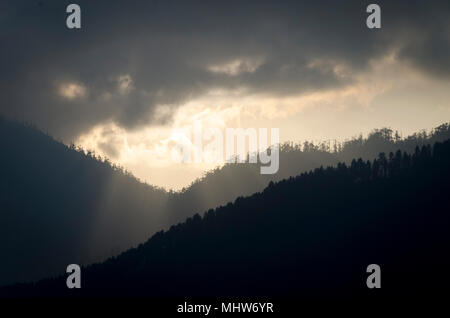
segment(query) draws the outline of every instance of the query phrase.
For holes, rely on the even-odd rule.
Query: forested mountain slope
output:
[[[445,273],[450,263],[448,253],[450,216],[449,212],[450,140],[430,146],[417,147],[412,155],[398,151],[388,155],[381,153],[375,161],[353,160],[351,164],[340,163],[335,167],[321,168],[269,185],[264,191],[207,212],[203,217],[196,215],[185,222],[171,227],[169,231],[157,233],[145,243],[103,263],[82,269],[82,287],[79,291],[66,289],[66,277],[41,281],[35,285],[18,285],[0,290],[0,294],[11,296],[37,295],[70,296],[212,296],[220,295],[247,296],[298,296],[321,299],[331,297],[366,297],[370,291],[366,286],[366,269],[369,264],[378,264],[382,271],[382,294],[395,297],[443,296],[449,280]]]
[[[141,243],[156,232],[183,221],[187,218],[235,200],[238,196],[247,196],[264,189],[270,181],[278,181],[321,166],[335,165],[340,159],[349,162],[350,154],[356,154],[354,157],[375,155],[375,151],[387,151],[396,147],[412,152],[415,146],[444,139],[450,135],[449,125],[442,125],[429,134],[416,134],[405,139],[397,138],[393,131],[386,129],[375,131],[365,139],[361,137],[337,145],[304,143],[300,145],[286,144],[280,146],[280,169],[276,175],[261,175],[259,164],[229,164],[210,172],[183,191],[174,193],[142,183],[124,170],[95,155],[72,146],[67,146],[33,127],[5,120],[0,118],[0,251],[4,260],[0,264],[0,285],[35,280],[57,274],[69,263],[87,264],[104,260]]]

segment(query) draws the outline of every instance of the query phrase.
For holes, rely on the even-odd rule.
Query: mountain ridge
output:
[[[445,250],[450,240],[448,232],[450,199],[446,194],[450,188],[450,140],[432,146],[417,147],[413,155],[399,151],[387,157],[382,152],[373,162],[354,159],[349,167],[343,162],[334,167],[321,168],[275,183],[271,182],[264,191],[217,208],[208,210],[203,217],[197,214],[165,231],[158,232],[146,242],[102,263],[82,268],[83,286],[80,290],[66,289],[65,276],[44,280],[36,284],[18,285],[0,289],[0,294],[16,297],[29,296],[88,297],[125,296],[165,297],[210,296],[253,296],[302,297],[306,299],[325,299],[336,296],[362,298],[373,297],[365,285],[367,265],[375,263],[381,266],[384,288],[379,292],[386,297],[409,297],[442,296],[449,278],[441,276],[450,262]]]
[[[178,223],[193,215],[234,201],[237,197],[250,195],[264,189],[269,182],[281,180],[317,167],[336,164],[340,158],[350,157],[350,153],[370,153],[367,148],[378,148],[386,146],[387,150],[403,143],[401,148],[413,150],[415,145],[442,139],[450,135],[449,124],[442,125],[429,135],[421,134],[397,142],[391,130],[377,130],[366,139],[360,138],[349,141],[336,153],[330,153],[326,146],[307,143],[301,145],[287,144],[281,145],[279,174],[271,176],[260,175],[258,166],[253,164],[227,165],[209,173],[182,192],[171,193],[159,188],[144,184],[119,167],[73,146],[67,146],[31,126],[0,119],[0,147],[3,151],[0,161],[0,207],[1,241],[0,248],[6,256],[0,267],[0,285],[22,281],[33,281],[59,272],[69,263],[88,264],[104,260],[143,242],[154,233]],[[28,264],[35,264],[30,270]]]

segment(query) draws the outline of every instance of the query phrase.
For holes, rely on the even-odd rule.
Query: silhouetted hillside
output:
[[[169,231],[157,233],[145,243],[103,263],[84,268],[82,272],[82,287],[79,291],[66,289],[65,277],[43,281],[35,285],[16,286],[0,290],[2,295],[106,296],[111,295],[184,296],[203,295],[300,296],[310,298],[344,297],[348,296],[363,297],[374,291],[366,288],[367,266],[374,263],[380,265],[382,273],[382,288],[379,293],[395,297],[444,296],[449,280],[445,274],[450,262],[447,251],[450,241],[449,224],[450,141],[429,146],[417,147],[412,155],[399,151],[387,154],[381,153],[375,161],[353,160],[351,164],[340,163],[334,168],[322,168],[269,185],[264,191],[207,212],[203,217],[196,215],[185,222],[171,227]]]
[[[263,190],[270,181],[279,181],[322,166],[336,165],[339,161],[349,164],[353,158],[361,158],[365,160],[374,160],[380,152],[390,153],[399,150],[413,153],[416,146],[421,146],[450,139],[450,124],[442,124],[428,133],[424,131],[419,132],[405,138],[401,138],[399,132],[386,128],[374,130],[365,139],[361,136],[343,142],[325,141],[318,144],[306,141],[302,143],[285,143],[280,146],[280,158],[279,171],[275,174],[261,175],[259,165],[245,163],[237,165],[229,164],[209,172],[201,179],[196,180],[190,186],[179,193],[172,194],[169,203],[169,208],[171,224],[183,221],[188,217],[192,216],[194,212],[200,213],[208,209],[234,201],[238,196],[247,196]]]
[[[74,261],[86,264],[105,259],[143,241],[161,227],[163,207],[169,195],[165,191],[141,183],[132,176],[106,162],[99,161],[91,155],[66,146],[34,128],[0,119],[0,254],[2,255],[0,265],[0,284],[33,280],[59,272],[63,268]]]
[[[277,174],[260,174],[260,165],[250,163],[228,164],[207,173],[204,177],[193,182],[190,187],[180,192],[172,193],[168,202],[168,207],[171,223],[172,224],[180,222],[191,216],[195,213],[200,213],[207,210],[233,201],[240,196],[247,196],[262,190],[272,181],[276,181],[297,175],[302,172],[311,170],[322,165],[332,165],[338,162],[336,154],[316,149],[304,151],[300,148],[296,148],[286,144],[280,146],[280,165]]]
[[[261,175],[258,165],[252,164],[226,165],[211,172],[180,193],[172,193],[141,183],[128,173],[104,160],[74,147],[68,147],[32,127],[0,119],[0,177],[0,250],[3,260],[0,264],[0,285],[22,281],[31,281],[58,273],[69,263],[87,264],[103,260],[141,243],[161,229],[165,229],[194,215],[234,200],[240,196],[247,196],[264,189],[270,181],[278,181],[318,167],[336,164],[340,160],[349,161],[350,156],[364,156],[370,158],[380,151],[397,147],[411,152],[417,144],[450,138],[449,124],[440,126],[429,135],[422,133],[404,139],[396,138],[394,132],[385,129],[373,132],[367,139],[359,138],[331,147],[326,143],[315,145],[307,142],[301,145],[281,144],[279,173],[272,175]]]

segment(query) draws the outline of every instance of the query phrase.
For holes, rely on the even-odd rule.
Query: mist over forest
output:
[[[4,258],[0,265],[0,284],[5,285],[20,282],[28,282],[60,274],[70,262],[85,265],[104,260],[144,242],[157,232],[164,230],[193,216],[235,201],[239,197],[245,197],[264,190],[271,183],[290,178],[320,167],[336,166],[340,162],[352,165],[352,160],[360,158],[364,161],[376,159],[382,151],[388,159],[398,150],[412,154],[416,148],[450,139],[450,124],[444,124],[428,132],[423,131],[401,139],[398,132],[385,128],[373,131],[366,138],[360,137],[340,143],[287,143],[280,145],[280,169],[276,175],[261,175],[258,165],[246,163],[242,164],[228,164],[209,172],[180,192],[167,191],[141,182],[122,168],[112,164],[109,160],[71,145],[67,146],[32,126],[0,119],[0,146],[2,153],[0,160],[0,228],[0,247]]]
[[[104,262],[83,268],[84,286],[79,290],[66,289],[64,276],[43,280],[35,284],[18,284],[0,289],[0,295],[11,297],[55,296],[60,297],[142,297],[245,296],[300,297],[304,300],[322,300],[337,299],[367,300],[404,297],[415,300],[425,289],[429,297],[442,299],[449,279],[443,273],[450,264],[450,259],[445,252],[450,241],[448,233],[449,180],[450,140],[429,145],[416,146],[412,154],[399,150],[387,154],[382,152],[373,160],[352,160],[351,165],[341,162],[334,167],[321,167],[278,182],[272,182],[262,191],[247,197],[239,197],[232,203],[209,210],[202,216],[197,214],[165,231],[159,231],[144,243]],[[375,259],[383,269],[383,283],[386,287],[374,296],[361,280],[361,272]]]

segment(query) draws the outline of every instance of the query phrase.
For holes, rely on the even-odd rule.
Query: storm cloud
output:
[[[180,105],[213,89],[240,90],[277,96],[287,96],[351,85],[354,74],[369,71],[370,62],[394,52],[397,57],[425,75],[448,81],[450,76],[450,3],[446,1],[377,1],[382,10],[382,28],[374,31],[366,27],[366,7],[371,2],[359,1],[115,1],[75,1],[81,7],[82,27],[79,31],[66,28],[66,6],[74,1],[42,1],[5,1],[0,4],[0,115],[33,123],[66,141],[74,139],[82,133],[100,123],[110,121],[129,130],[146,125],[162,125],[171,120],[171,113]],[[346,72],[341,72],[337,66],[345,67]],[[158,111],[163,106],[166,112]]]

